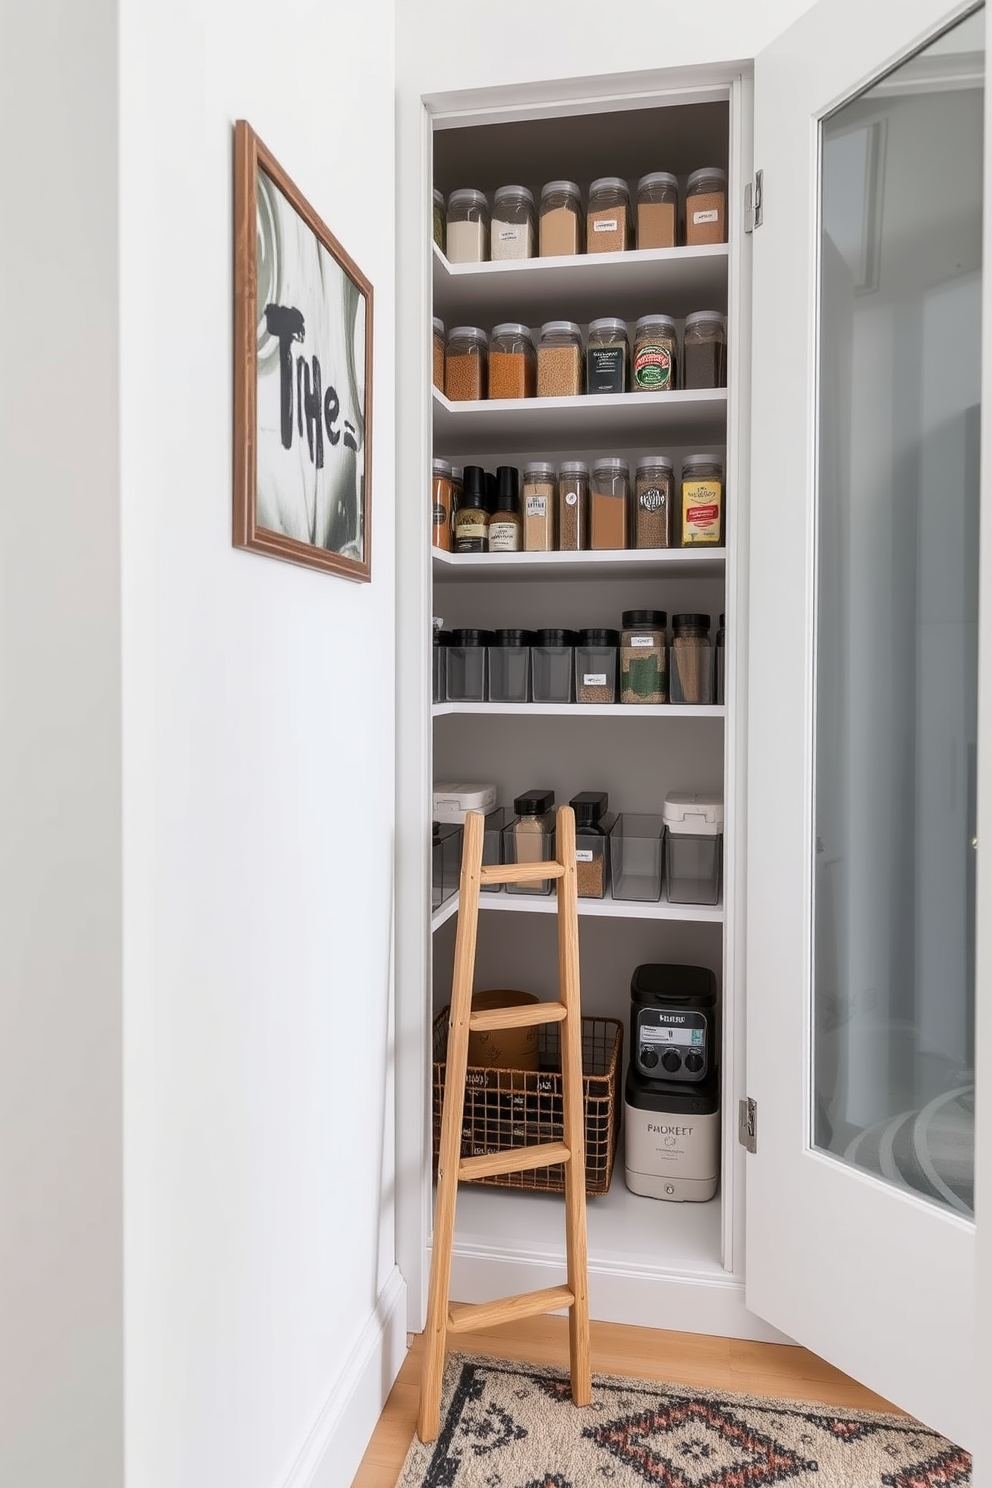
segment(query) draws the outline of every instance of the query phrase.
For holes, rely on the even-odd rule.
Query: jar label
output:
[[[663,509],[666,504],[666,492],[659,488],[653,487],[642,491],[638,497],[638,504],[641,509],[647,512],[654,513]]]
[[[565,504],[572,507],[578,504],[578,494],[574,491],[568,491],[565,496]]]
[[[637,648],[646,648],[654,646],[656,643],[654,637],[650,635],[636,635],[631,637],[628,644],[632,647]]]
[[[672,387],[673,365],[671,351],[668,345],[662,342],[644,342],[635,347],[633,363],[633,379],[636,387],[653,390],[667,390]]]
[[[515,242],[520,241],[521,231],[519,226],[500,228],[498,232],[498,242]]]
[[[520,528],[516,522],[496,519],[491,519],[488,525],[489,545],[490,551],[518,551],[520,547]]]
[[[546,517],[548,508],[548,497],[545,495],[527,495],[525,503],[525,512],[528,517]]]
[[[722,504],[722,482],[715,480],[694,480],[682,482],[682,508],[683,542],[686,546],[698,543],[718,544],[720,539],[720,524]]]
[[[581,849],[577,849],[575,855],[576,862],[588,863],[593,861],[594,854],[591,850]]]
[[[433,506],[432,513],[433,525],[437,528],[443,528],[447,526],[449,522],[449,514],[446,508],[443,504],[438,503]]]
[[[475,509],[469,508],[463,510],[456,514],[455,532],[458,540],[471,539],[486,539],[488,530],[488,522],[485,512],[477,513]]]
[[[598,347],[589,347],[587,351],[587,385],[589,393],[623,393],[625,389],[626,349],[623,343]]]
[[[699,211],[693,212],[693,223],[696,225],[707,223],[716,223],[719,219],[719,212],[715,209]]]
[[[595,221],[593,225],[595,233],[608,232],[616,232],[618,229],[618,221],[615,217],[614,219],[599,219]]]
[[[595,673],[593,674],[583,674],[582,680],[583,686],[594,686],[605,687],[607,684],[607,675],[603,673]]]

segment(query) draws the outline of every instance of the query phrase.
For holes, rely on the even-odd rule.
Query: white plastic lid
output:
[[[488,207],[486,195],[481,191],[473,188],[461,188],[452,192],[448,201],[449,210],[455,206],[475,206]]]
[[[464,812],[470,810],[487,810],[495,804],[497,792],[496,784],[489,783],[440,783],[433,786],[433,806],[435,814],[444,813]],[[443,820],[452,818],[443,814],[436,815],[436,819]]]
[[[643,189],[660,186],[669,187],[677,191],[678,187],[677,177],[670,173],[656,170],[641,177],[638,182],[638,193]]]
[[[663,816],[666,827],[675,835],[715,836],[722,832],[724,817],[723,797],[718,793],[670,792],[665,798]]]
[[[658,454],[642,456],[637,462],[636,468],[638,473],[643,469],[658,467],[662,467],[669,470],[673,470],[673,462],[668,456]]]
[[[440,458],[434,458],[432,461],[432,468],[435,475],[445,476],[450,478],[451,472],[451,466],[449,462]]]
[[[686,468],[698,465],[713,465],[722,470],[723,466],[721,458],[717,455],[705,453],[693,453],[683,456],[682,466],[683,472]]]
[[[524,476],[531,474],[550,475],[554,476],[556,472],[556,467],[553,463],[544,461],[528,461],[524,467]]]
[[[542,197],[553,194],[569,194],[581,199],[581,193],[577,183],[565,180],[555,180],[545,183],[542,187]]]
[[[545,335],[562,334],[571,334],[581,339],[581,330],[577,323],[561,320],[555,320],[542,324],[541,329],[542,339]]]
[[[531,340],[530,328],[522,323],[506,322],[493,326],[492,337],[496,338],[503,335],[522,337]]]
[[[590,188],[590,196],[604,190],[615,190],[629,196],[629,190],[626,182],[623,178],[615,177],[602,177],[592,181]]]
[[[488,338],[485,331],[481,327],[465,326],[453,327],[448,336],[449,342],[457,338],[475,340],[488,345]]]
[[[433,330],[443,336],[444,334],[445,328],[443,320],[435,316],[433,319]]]
[[[691,325],[703,322],[712,322],[719,323],[722,327],[725,323],[725,318],[721,312],[700,310],[700,311],[692,312],[686,316],[685,323],[686,329]]]
[[[589,472],[589,467],[587,463],[580,461],[566,461],[561,464],[559,468],[559,475],[564,476],[569,475],[588,476]]]
[[[438,188],[434,188],[433,193],[433,199],[435,203],[444,206],[444,197],[442,192]]]
[[[706,180],[710,180],[726,188],[726,174],[722,169],[714,167],[705,167],[692,172],[689,176],[687,182],[687,193],[691,193],[700,183]]]
[[[596,472],[603,470],[622,472],[629,474],[629,462],[623,458],[615,457],[603,457],[594,461],[593,470]]]
[[[521,185],[511,185],[500,186],[495,192],[494,197],[494,201],[498,201],[504,198],[512,196],[520,197],[528,201],[533,205],[534,201],[533,193],[527,188]]]
[[[589,322],[589,334],[602,330],[621,333],[626,337],[627,331],[626,323],[620,319],[612,317],[602,317]]]
[[[645,329],[660,326],[676,331],[676,323],[671,317],[661,314],[649,314],[639,318],[636,323],[635,333]]]

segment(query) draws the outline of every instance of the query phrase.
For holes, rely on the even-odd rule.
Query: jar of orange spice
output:
[[[452,329],[448,337],[445,364],[445,394],[450,401],[472,401],[486,398],[488,389],[488,362],[489,342],[485,331],[479,327],[459,326]]]
[[[524,324],[508,322],[494,326],[490,345],[489,368],[489,399],[514,399],[534,397],[536,388],[536,354],[530,330]]]

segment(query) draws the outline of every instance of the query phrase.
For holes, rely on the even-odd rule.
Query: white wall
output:
[[[0,1150],[0,1483],[26,1488],[115,1488],[122,1473],[120,709],[116,90],[114,84],[115,0],[48,0],[44,5],[0,5],[0,114],[5,150],[5,201],[0,249],[5,354],[0,362]]]
[[[397,1363],[395,1329],[381,1357],[377,1306],[392,1325],[403,1293],[393,1266],[391,1059],[388,1040],[394,758],[393,377],[393,0],[239,0],[121,0],[122,485],[124,740],[127,1482],[130,1488],[269,1488],[348,1485]],[[375,285],[373,583],[367,587],[231,549],[232,127],[245,116]]]

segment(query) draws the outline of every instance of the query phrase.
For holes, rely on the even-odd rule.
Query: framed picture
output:
[[[247,123],[239,120],[235,128],[235,317],[233,545],[366,582],[371,577],[371,439],[373,292],[371,284]]]

